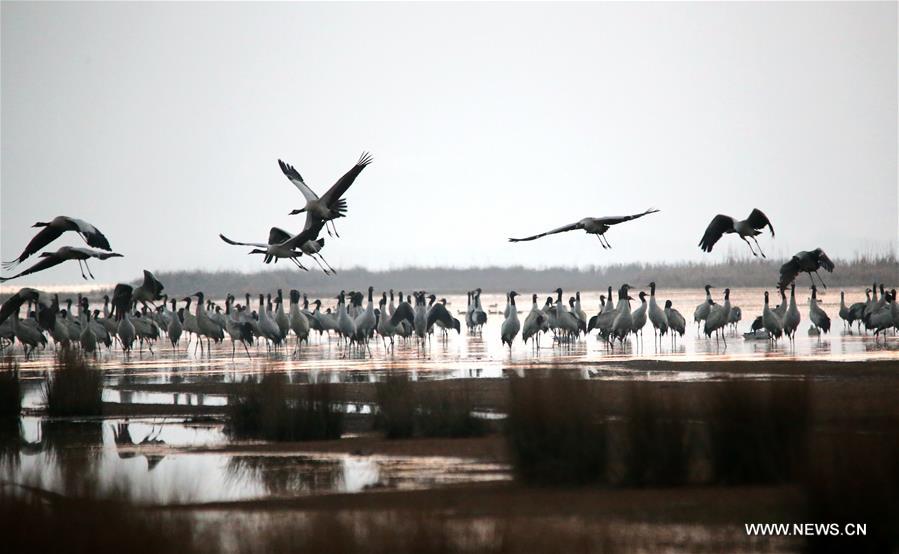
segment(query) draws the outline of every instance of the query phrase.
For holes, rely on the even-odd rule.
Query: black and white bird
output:
[[[531,236],[522,238],[509,238],[509,242],[518,242],[531,241],[546,236],[554,234],[576,230],[582,230],[589,234],[595,235],[600,242],[603,248],[611,248],[611,246],[605,237],[605,233],[614,225],[642,217],[649,214],[660,211],[656,209],[649,209],[641,213],[623,216],[615,216],[595,218],[588,217],[567,225],[545,232]]]
[[[332,220],[345,216],[347,208],[346,200],[341,197],[349,188],[364,168],[372,162],[372,158],[369,153],[363,152],[356,164],[320,197],[305,183],[302,177],[296,169],[282,160],[277,160],[283,173],[297,188],[304,197],[306,201],[305,207],[291,211],[290,216],[306,212],[306,222],[303,228],[308,228],[319,222],[323,224],[330,222],[335,236],[339,236]],[[331,236],[331,228],[327,233]]]
[[[264,254],[264,263],[276,262],[280,259],[288,259],[300,269],[309,270],[299,262],[298,258],[305,254],[312,258],[326,274],[337,274],[320,254],[325,242],[323,238],[319,240],[318,235],[324,225],[324,221],[317,221],[296,235],[291,235],[286,231],[277,227],[271,227],[267,243],[240,242],[230,239],[222,234],[218,235],[225,242],[230,245],[254,247],[248,254]]]
[[[821,248],[817,248],[811,251],[801,251],[796,254],[780,268],[780,278],[778,284],[779,289],[784,290],[794,282],[799,273],[803,272],[808,273],[813,285],[815,284],[811,274],[817,275],[823,287],[826,289],[826,285],[818,273],[819,268],[832,273],[835,267],[834,263],[830,259]]]
[[[773,226],[765,214],[757,208],[752,210],[747,219],[743,220],[737,220],[730,216],[719,214],[715,216],[708,226],[699,243],[700,248],[706,252],[711,252],[714,246],[724,234],[735,233],[749,246],[754,256],[761,255],[764,259],[765,255],[755,237],[767,226],[771,233],[771,237],[775,236]],[[752,238],[758,248],[758,253],[753,249],[746,237]]]
[[[27,269],[13,276],[4,278],[0,278],[0,282],[4,282],[44,270],[70,260],[78,260],[83,279],[88,279],[83,272],[85,267],[91,278],[94,278],[86,261],[92,258],[103,260],[114,257],[122,257],[122,255],[114,252],[105,252],[82,247],[77,247],[65,246],[52,253],[48,252],[43,252],[40,256],[42,259]]]
[[[140,286],[133,290],[132,301],[141,303],[144,305],[163,299],[162,293],[164,286],[155,276],[153,273],[147,270],[143,270],[143,280]]]
[[[20,255],[15,259],[3,263],[3,268],[9,270],[21,263],[29,257],[48,245],[67,231],[77,232],[89,246],[108,251],[112,251],[107,239],[96,227],[86,221],[65,216],[58,216],[49,222],[37,222],[31,227],[44,228],[34,236]]]

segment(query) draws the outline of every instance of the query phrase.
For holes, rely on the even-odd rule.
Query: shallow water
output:
[[[374,489],[418,489],[453,483],[489,480],[505,480],[510,478],[508,466],[459,458],[334,454],[298,454],[274,449],[260,453],[249,448],[245,453],[238,444],[223,452],[205,450],[193,451],[199,447],[221,447],[229,444],[220,424],[194,424],[179,418],[80,420],[50,420],[37,417],[22,417],[20,427],[20,447],[17,454],[0,458],[0,479],[28,485],[63,494],[113,494],[117,491],[128,491],[131,500],[146,503],[196,503],[296,497],[314,494],[351,493]]]
[[[832,318],[832,329],[828,335],[809,336],[807,291],[803,289],[797,301],[802,319],[795,341],[744,340],[743,336],[762,309],[763,289],[742,289],[731,292],[731,303],[742,308],[743,321],[721,341],[707,338],[691,323],[694,308],[705,298],[702,290],[658,290],[659,305],[670,298],[688,321],[686,335],[674,341],[669,335],[656,342],[651,324],[647,323],[643,337],[631,337],[622,345],[609,346],[594,334],[570,344],[553,344],[552,335],[543,335],[539,350],[524,344],[519,336],[511,350],[501,345],[500,332],[505,304],[504,295],[483,295],[482,304],[488,311],[488,322],[481,333],[469,334],[463,323],[461,335],[452,332],[444,339],[438,330],[424,350],[413,340],[396,339],[395,350],[388,350],[377,337],[371,343],[371,354],[362,350],[346,351],[335,336],[312,334],[308,345],[303,344],[295,356],[292,336],[288,347],[272,351],[261,345],[250,349],[252,360],[239,352],[232,358],[230,340],[203,354],[187,344],[185,338],[176,353],[164,339],[155,346],[153,355],[146,349],[126,357],[118,350],[100,353],[98,363],[110,377],[119,377],[119,384],[204,379],[227,382],[267,369],[302,373],[312,380],[324,378],[334,381],[374,381],[385,371],[400,370],[412,373],[416,378],[501,377],[505,368],[525,368],[531,365],[560,365],[573,367],[601,362],[654,359],[677,361],[710,360],[762,360],[771,359],[866,360],[899,358],[899,338],[894,334],[880,338],[845,330],[839,315],[839,292],[823,292],[821,306]],[[51,367],[54,350],[52,346],[37,353],[32,360],[23,361],[21,348],[14,349],[24,374],[33,377]],[[582,305],[589,318],[598,311],[600,291],[582,292]],[[465,296],[448,296],[450,312],[464,322]],[[221,399],[186,396],[178,399],[177,403],[209,405]],[[123,391],[119,393],[120,401],[151,402],[153,398]],[[863,288],[847,289],[847,304],[864,299]],[[530,308],[530,298],[520,298],[518,306],[522,322]],[[713,290],[715,302],[722,302],[721,292]],[[115,397],[107,392],[107,400],[117,401]],[[537,297],[541,305],[547,294]]]

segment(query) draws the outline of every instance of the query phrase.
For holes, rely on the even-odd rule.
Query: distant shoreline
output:
[[[390,289],[408,291],[423,289],[446,294],[463,293],[479,286],[486,292],[503,292],[513,289],[531,291],[552,290],[560,286],[568,290],[597,290],[627,282],[638,286],[654,280],[665,288],[698,288],[707,283],[720,287],[775,287],[780,267],[785,260],[730,259],[720,263],[636,263],[580,268],[551,267],[538,269],[525,267],[445,268],[413,267],[375,271],[362,268],[339,269],[337,276],[327,276],[319,271],[302,272],[294,269],[255,272],[186,270],[154,272],[170,296],[182,297],[202,289],[208,297],[219,298],[230,292],[240,297],[245,293],[273,292],[279,288],[285,291],[295,288],[313,296],[335,294],[341,290],[365,290],[371,284],[378,292]],[[829,287],[863,286],[883,282],[892,287],[899,284],[899,262],[893,254],[873,257],[861,257],[851,260],[835,260],[836,268],[832,274],[821,272]],[[71,286],[59,285],[38,289],[64,297],[81,293],[93,298],[109,292],[115,284],[78,283]],[[0,301],[20,289],[14,282],[5,284],[0,291]],[[140,280],[136,279],[129,284],[140,285]]]

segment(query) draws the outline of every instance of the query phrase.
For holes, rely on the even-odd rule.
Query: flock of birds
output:
[[[73,315],[71,298],[61,310],[58,296],[43,299],[36,289],[23,288],[0,307],[0,347],[19,340],[27,355],[47,343],[46,332],[59,345],[78,345],[88,353],[118,343],[124,352],[130,352],[137,341],[140,350],[165,336],[176,350],[183,334],[201,350],[230,337],[233,356],[240,343],[249,357],[249,346],[261,341],[276,349],[284,345],[293,331],[296,352],[312,331],[336,333],[347,349],[358,348],[371,353],[370,342],[377,334],[387,348],[393,347],[395,337],[417,338],[422,347],[437,327],[442,333],[461,332],[461,323],[449,312],[445,300],[420,290],[406,296],[383,292],[376,310],[371,286],[366,293],[340,291],[335,310],[321,311],[322,300],[314,300],[312,311],[307,297],[292,289],[286,310],[281,289],[275,296],[259,294],[257,310],[253,311],[248,293],[243,304],[235,303],[235,296],[227,295],[223,307],[207,300],[201,291],[182,299],[183,307],[162,293],[164,286],[150,271],[144,271],[144,281],[138,288],[118,283],[111,298],[105,295],[102,311],[80,295]],[[615,302],[610,286],[597,314],[588,319],[580,304],[580,292],[565,302],[560,288],[539,307],[537,294],[532,294],[532,307],[521,322],[516,304],[517,291],[509,291],[501,329],[501,341],[510,347],[518,336],[538,349],[540,336],[551,332],[555,343],[570,344],[594,330],[610,346],[633,335],[640,337],[648,320],[659,342],[668,333],[674,341],[686,331],[686,319],[667,299],[663,309],[656,300],[656,284],[650,282],[648,300],[644,290],[637,294],[641,304],[632,310],[629,284],[620,285]],[[373,158],[364,152],[355,165],[321,196],[315,193],[293,166],[278,159],[280,170],[302,195],[306,204],[289,215],[306,214],[303,230],[295,234],[272,226],[266,242],[237,242],[220,233],[220,237],[226,244],[253,247],[249,254],[262,254],[265,264],[288,258],[298,268],[309,271],[299,260],[303,254],[313,259],[326,275],[337,273],[321,255],[326,241],[319,236],[323,227],[331,237],[339,237],[334,220],[346,216],[347,203],[343,196]],[[772,309],[766,291],[763,312],[755,319],[746,339],[793,339],[801,318],[795,299],[795,280],[800,273],[807,273],[812,283],[808,315],[815,333],[830,331],[830,319],[818,303],[815,275],[826,289],[818,270],[834,271],[834,264],[820,248],[797,253],[781,267],[778,287],[782,302]],[[11,270],[69,231],[78,234],[91,248],[64,246],[53,252],[42,252],[34,265],[0,282],[35,273],[71,260],[78,261],[83,279],[94,278],[87,261],[123,256],[112,251],[106,236],[92,223],[61,215],[48,222],[38,222],[33,226],[40,229],[17,258],[3,263],[3,270]],[[899,324],[899,309],[894,291],[874,286],[867,301],[847,307],[841,293],[840,315],[850,328],[854,323],[878,334]],[[774,226],[762,211],[754,208],[743,221],[720,213],[711,220],[698,245],[706,253],[726,234],[735,234],[748,245],[753,255],[765,257],[756,237],[767,227],[774,237]],[[742,320],[741,309],[730,302],[730,289],[724,289],[723,304],[715,303],[706,285],[706,300],[694,309],[694,322],[706,336],[726,341],[724,330]],[[603,248],[612,248],[605,235],[613,226],[659,212],[650,209],[633,215],[581,219],[576,222],[524,238],[509,238],[511,242],[524,242],[578,229],[597,237]],[[480,303],[481,289],[469,292],[465,320],[468,332],[479,333],[488,318]],[[27,302],[26,319],[20,319],[20,307]]]

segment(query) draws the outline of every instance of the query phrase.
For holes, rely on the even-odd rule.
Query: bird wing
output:
[[[453,317],[442,303],[436,303],[430,309],[427,316],[427,327],[429,328],[434,325],[435,322],[439,321],[448,328],[452,328],[453,324]]]
[[[643,212],[637,214],[622,216],[612,216],[599,218],[595,219],[595,222],[606,225],[612,225],[635,219],[642,217],[649,214],[658,212],[659,210],[651,208]]]
[[[787,262],[780,267],[780,277],[778,283],[778,288],[783,291],[793,282],[800,272],[800,263],[798,258],[794,256]]]
[[[7,318],[18,310],[22,304],[29,300],[36,301],[40,295],[35,289],[29,288],[24,288],[9,298],[0,307],[0,324],[2,324]]]
[[[79,233],[89,246],[109,251],[111,250],[110,244],[105,236],[93,225],[83,220],[69,217],[65,218],[74,226],[75,230]]]
[[[294,167],[279,159],[278,162],[281,169],[284,174],[294,185],[301,193],[307,201],[315,201],[319,198],[311,188],[304,182],[302,177]]]
[[[757,208],[752,210],[752,211],[747,219],[748,222],[754,229],[759,230],[763,229],[765,226],[769,227],[772,237],[775,235],[773,227],[765,214]]]
[[[274,244],[278,244],[282,243],[290,238],[291,236],[288,232],[282,229],[276,227],[272,227],[269,234],[268,241],[268,245]]]
[[[363,152],[356,164],[333,185],[321,198],[322,202],[330,208],[335,204],[353,183],[357,177],[366,166],[372,162],[372,158],[369,153]]]
[[[4,278],[0,278],[0,282],[5,282],[20,277],[35,273],[49,268],[59,264],[67,259],[59,256],[54,253],[45,257],[29,268],[11,277]]]
[[[141,288],[152,293],[153,299],[159,299],[164,286],[149,270],[143,270],[144,279]]]
[[[714,245],[723,235],[726,232],[733,229],[734,221],[732,217],[721,214],[717,214],[712,220],[705,231],[699,245],[703,251],[711,252]]]
[[[509,242],[516,242],[529,241],[553,234],[555,234],[584,228],[580,221],[545,232],[524,238],[508,238]]]
[[[226,243],[231,245],[246,246],[250,246],[260,248],[266,248],[270,245],[261,243],[252,243],[240,242],[232,240],[226,237],[222,234],[219,234],[220,238]]]
[[[315,240],[324,225],[324,221],[317,218],[302,231],[279,244],[279,246],[294,250],[298,249],[309,240]]]
[[[817,249],[818,258],[817,262],[819,267],[824,269],[829,272],[833,272],[835,265],[822,249]]]
[[[414,322],[414,310],[410,304],[405,302],[398,305],[391,318],[389,323],[393,326],[397,326],[401,321],[405,320],[409,322],[410,324]]]
[[[57,226],[48,225],[35,235],[27,245],[18,258],[4,263],[3,265],[4,269],[11,269],[41,249],[45,247],[57,238],[61,236],[64,231]]]

